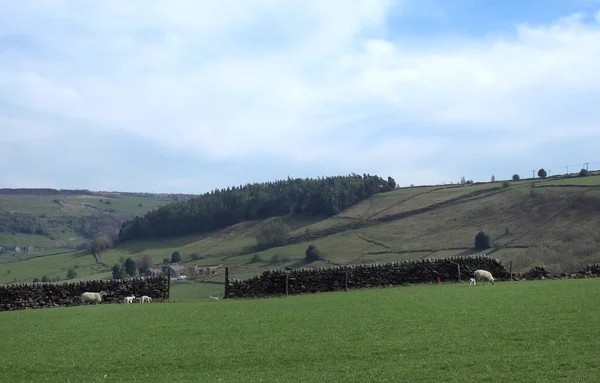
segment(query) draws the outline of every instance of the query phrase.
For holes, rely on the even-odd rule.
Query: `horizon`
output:
[[[327,4],[315,0],[281,3],[265,0],[224,0],[221,4],[183,1],[77,3],[32,1],[0,4],[0,188],[85,189],[98,192],[137,190],[131,193],[198,194],[248,183],[366,173],[395,179],[399,187],[459,183],[461,177],[478,182],[510,179],[515,173],[526,179],[533,169],[545,168],[551,175],[577,172],[588,162],[590,171],[600,169],[600,158],[596,158],[600,93],[600,0],[550,1],[532,0],[497,2],[414,0],[333,1]]]

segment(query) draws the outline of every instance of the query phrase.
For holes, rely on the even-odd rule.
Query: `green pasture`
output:
[[[267,299],[137,304],[107,304],[66,308],[53,308],[0,313],[1,327],[0,377],[6,382],[257,382],[465,382],[469,381],[546,382],[596,382],[600,373],[600,326],[595,325],[600,312],[600,279],[500,283],[472,288],[465,284],[433,285],[361,290]]]

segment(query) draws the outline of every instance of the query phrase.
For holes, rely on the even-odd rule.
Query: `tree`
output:
[[[496,180],[494,175],[492,175],[490,181],[492,183],[496,182],[494,181]]]
[[[539,169],[537,174],[538,174],[539,177],[543,179],[546,178],[547,174],[547,173],[544,168],[540,168],[542,169]]]
[[[475,248],[478,250],[484,250],[490,248],[490,241],[489,237],[485,232],[481,231],[476,235],[475,240]]]
[[[463,186],[466,182],[466,180],[464,176],[462,176],[460,180],[460,182]]]
[[[40,282],[40,279],[36,277],[36,278],[33,279],[33,283],[37,283]]]
[[[113,266],[112,271],[112,278],[115,279],[122,279],[123,277],[123,269],[121,265],[117,263]]]
[[[520,176],[518,174],[514,174],[512,177],[513,182],[514,181],[518,181],[520,180]]]
[[[49,278],[45,275],[43,275],[42,280],[42,282],[48,282],[49,280]]]
[[[305,263],[311,263],[315,261],[323,259],[320,250],[313,244],[312,244],[306,249],[305,254]]]
[[[170,263],[170,259],[168,258],[164,258],[163,261],[163,265],[168,265]]]
[[[76,277],[77,276],[77,272],[73,269],[69,269],[71,270],[68,270],[67,275],[66,274],[67,279],[72,279]]]
[[[268,265],[273,265],[281,262],[281,258],[278,254],[274,254],[270,259],[268,263],[270,264]]]
[[[138,270],[140,274],[142,274],[146,275],[149,273],[149,269],[153,266],[152,258],[149,254],[145,254],[141,257],[136,260],[138,266]]]
[[[291,231],[289,226],[281,219],[273,219],[263,226],[259,231],[256,237],[257,244],[261,247],[267,247],[280,246],[285,244],[289,233]]]
[[[397,185],[395,180],[391,177],[388,177],[388,185],[390,189],[395,189]]]
[[[137,266],[135,260],[130,257],[129,257],[125,260],[124,267],[125,271],[128,275],[132,277],[136,276]]]
[[[581,177],[584,177],[589,176],[589,171],[587,169],[583,168],[582,168],[579,173],[580,178]]]
[[[262,260],[259,254],[254,254],[249,263],[257,263],[262,262]]]
[[[171,263],[174,263],[181,262],[181,256],[179,252],[180,251],[174,251],[171,256]]]

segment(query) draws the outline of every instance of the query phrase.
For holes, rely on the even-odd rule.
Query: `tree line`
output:
[[[168,204],[125,222],[121,227],[118,238],[120,242],[135,239],[171,236],[199,233],[222,228],[245,221],[291,214],[302,214],[331,216],[375,194],[395,189],[397,183],[390,176],[386,180],[376,175],[357,174],[342,176],[321,177],[314,179],[289,178],[273,182],[247,184],[243,186],[215,190],[185,201]]]

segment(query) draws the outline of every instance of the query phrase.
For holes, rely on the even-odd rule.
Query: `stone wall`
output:
[[[81,305],[80,297],[83,292],[96,292],[105,291],[107,294],[101,303],[122,303],[124,298],[132,294],[138,297],[145,295],[149,296],[156,300],[162,300],[168,298],[168,279],[163,277],[150,277],[148,278],[136,278],[121,280],[98,280],[75,283],[35,283],[0,285],[0,311],[16,310],[30,308],[57,307]]]
[[[468,280],[476,269],[484,269],[490,271],[496,279],[507,281],[510,277],[508,272],[499,260],[482,255],[465,257],[453,257],[441,259],[426,259],[383,264],[338,266],[333,268],[281,270],[267,271],[258,276],[244,280],[230,280],[227,287],[226,298],[244,298],[286,295],[286,278],[288,295],[344,290],[347,289],[377,287],[423,283],[437,283],[437,276],[443,282],[452,282],[459,281],[458,270],[460,265],[461,280]]]

